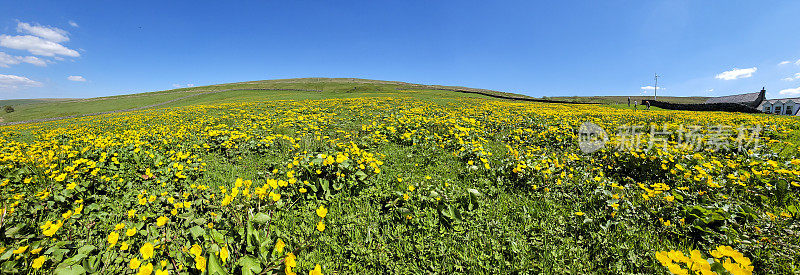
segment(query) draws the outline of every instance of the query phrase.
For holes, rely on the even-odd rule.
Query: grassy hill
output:
[[[349,78],[296,78],[240,82],[160,91],[144,93],[82,99],[21,99],[0,101],[0,106],[13,105],[16,111],[12,113],[0,113],[0,122],[19,122],[40,119],[82,115],[129,109],[181,99],[158,107],[183,106],[198,104],[219,104],[227,102],[240,102],[282,99],[310,99],[358,97],[369,94],[374,95],[386,94],[397,95],[403,90],[425,91],[421,96],[434,99],[438,97],[472,97],[487,98],[492,95],[509,98],[534,99],[533,97],[484,89],[455,86],[416,84],[396,81],[389,81]],[[544,97],[544,99],[567,102],[607,104],[619,108],[627,109],[627,96],[592,96],[586,97],[573,96],[569,97]],[[704,103],[707,97],[659,97],[663,101],[678,103]],[[295,89],[311,91],[255,91],[247,89]],[[631,100],[641,102],[652,98],[644,96],[631,96]],[[228,91],[220,93],[206,94],[205,93],[232,89],[243,89],[238,91]],[[471,93],[457,93],[456,90]]]
[[[296,79],[281,79],[222,84],[135,94],[83,99],[35,100],[7,100],[5,105],[14,104],[15,113],[0,113],[0,122],[14,122],[38,119],[71,116],[128,109],[157,104],[186,97],[187,98],[163,105],[163,107],[192,105],[197,104],[218,104],[228,102],[240,102],[282,99],[311,99],[359,97],[365,95],[400,95],[405,90],[427,91],[419,96],[434,98],[439,97],[486,97],[478,94],[457,93],[447,90],[460,90],[512,97],[530,98],[526,96],[488,90],[454,86],[430,85],[415,84],[402,82],[373,80],[350,78],[300,78]],[[310,91],[255,91],[246,89],[297,89]],[[203,93],[232,89],[243,89],[238,91],[228,91],[210,94]]]

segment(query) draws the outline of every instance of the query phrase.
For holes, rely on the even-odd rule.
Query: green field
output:
[[[40,103],[19,111],[17,120],[139,107],[210,90],[268,88],[317,90],[313,91],[237,90],[199,95],[146,110],[0,127],[0,217],[0,273],[69,273],[126,274],[161,270],[176,274],[306,274],[318,267],[323,274],[539,274],[543,273],[616,274],[668,274],[679,270],[723,274],[788,274],[800,272],[800,195],[800,164],[797,141],[800,122],[792,117],[713,112],[697,113],[655,109],[633,112],[624,105],[571,105],[503,100],[483,95],[439,90],[439,86],[352,79],[301,79],[237,83],[184,89],[192,92],[161,92],[64,103]],[[627,125],[663,127],[658,131],[676,131],[677,125],[763,126],[759,141],[740,151],[733,142],[717,146],[704,139],[689,144],[677,134],[649,149],[646,137],[632,144],[618,129]],[[585,121],[594,123],[610,134],[604,149],[588,154],[579,149],[580,127]],[[695,134],[713,135],[713,129],[703,128]]]

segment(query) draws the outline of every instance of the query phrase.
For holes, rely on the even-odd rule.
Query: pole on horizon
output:
[[[654,100],[657,100],[657,92],[658,84],[657,79],[658,81],[659,75],[657,74],[655,74],[655,78],[654,95]]]

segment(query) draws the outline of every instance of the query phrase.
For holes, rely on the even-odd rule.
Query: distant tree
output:
[[[13,107],[8,105],[4,106],[3,108],[6,113],[10,113],[15,111]]]

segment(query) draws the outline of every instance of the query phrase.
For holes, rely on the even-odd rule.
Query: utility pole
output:
[[[654,100],[657,100],[657,95],[658,83],[657,81],[660,76],[656,74],[655,73],[655,78],[654,95]]]

